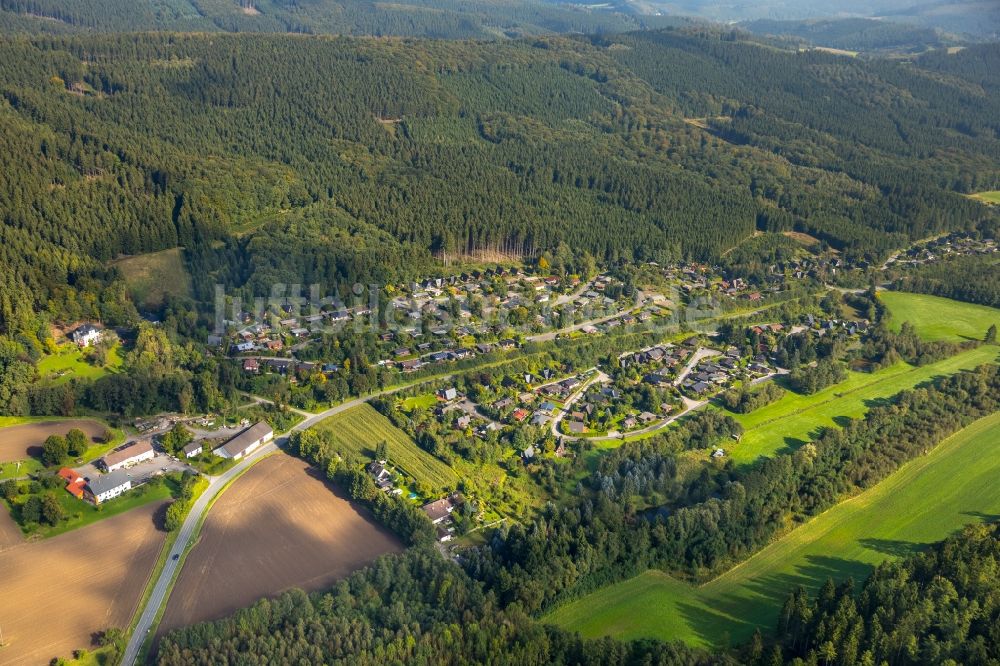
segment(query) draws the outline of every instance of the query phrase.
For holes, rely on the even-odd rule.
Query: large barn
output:
[[[222,446],[213,451],[216,456],[238,460],[251,453],[265,443],[273,440],[273,430],[266,422],[258,422],[236,435]]]

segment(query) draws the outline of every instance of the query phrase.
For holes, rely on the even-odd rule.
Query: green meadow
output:
[[[996,204],[1000,204],[1000,191],[988,191],[969,195],[970,197],[986,203]]]
[[[933,341],[937,340],[960,341],[972,339],[982,340],[990,325],[995,324],[1000,328],[1000,310],[986,306],[966,303],[930,295],[901,292],[884,291],[879,293],[879,298],[891,313],[890,326],[897,332],[905,321],[913,324],[923,339]]]
[[[811,440],[821,428],[838,425],[845,418],[857,418],[862,416],[872,404],[939,376],[951,375],[961,370],[974,368],[985,363],[997,362],[1000,357],[1000,349],[996,346],[982,346],[924,366],[915,367],[902,363],[873,373],[851,372],[845,381],[808,396],[789,391],[778,401],[747,414],[731,414],[745,429],[742,439],[727,446],[727,454],[738,463],[752,463],[761,457],[795,449]]]
[[[683,641],[700,646],[721,646],[746,640],[756,627],[772,630],[784,600],[793,587],[801,585],[814,592],[825,580],[864,579],[877,564],[889,558],[904,556],[945,537],[971,521],[997,519],[1000,510],[1000,412],[980,420],[939,444],[931,453],[908,464],[874,488],[841,503],[782,537],[737,567],[698,587],[651,570],[627,581],[611,585],[555,610],[543,619],[591,638],[608,635],[623,639],[652,638]]]
[[[41,377],[53,380],[57,383],[67,382],[71,379],[87,379],[96,380],[111,372],[117,372],[122,365],[121,346],[117,344],[110,349],[107,358],[107,364],[102,366],[89,363],[85,358],[83,350],[71,343],[60,346],[55,353],[45,356],[39,360],[37,366],[38,372]]]

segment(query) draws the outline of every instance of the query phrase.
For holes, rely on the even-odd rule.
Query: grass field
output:
[[[120,345],[115,345],[108,354],[108,363],[104,366],[97,366],[87,362],[84,357],[82,349],[73,344],[66,344],[61,346],[57,352],[46,356],[39,360],[37,366],[40,377],[53,380],[57,383],[68,382],[72,378],[96,380],[111,372],[115,372],[122,366],[122,361]]]
[[[117,260],[114,264],[123,274],[131,296],[139,306],[154,307],[159,306],[167,295],[178,296],[190,296],[191,284],[190,277],[184,265],[181,247],[157,252],[129,257]]]
[[[789,391],[778,401],[747,414],[731,414],[745,429],[742,439],[727,446],[727,452],[736,463],[750,463],[763,456],[798,447],[811,440],[821,427],[837,425],[837,421],[845,417],[857,418],[863,415],[874,401],[887,398],[938,376],[950,375],[961,370],[1000,360],[1000,348],[993,346],[983,346],[925,366],[915,367],[903,363],[872,373],[850,372],[845,381],[808,396]]]
[[[814,592],[827,578],[863,580],[880,561],[914,552],[926,544],[941,540],[967,523],[1000,517],[1000,419],[1000,412],[977,422],[938,445],[931,453],[908,464],[874,488],[831,509],[778,540],[747,561],[705,585],[694,587],[655,570],[600,590],[556,610],[544,619],[589,637],[609,635],[626,640],[644,637],[683,641],[698,645],[722,645],[747,639],[755,628],[772,629],[788,592],[798,584]]]
[[[382,441],[388,442],[390,463],[420,483],[424,483],[436,489],[455,487],[458,477],[449,466],[417,446],[406,434],[397,428],[385,417],[367,403],[324,420],[315,428],[332,433],[334,440],[345,453],[371,459],[378,444]]]
[[[970,197],[987,203],[996,204],[1000,204],[1000,191],[988,191],[969,195]]]
[[[994,323],[1000,326],[1000,310],[985,306],[965,303],[930,295],[887,291],[879,293],[879,297],[891,314],[890,326],[895,330],[899,330],[903,322],[908,321],[915,326],[920,336],[926,340],[938,340],[959,341],[971,339],[982,340],[989,326]]]

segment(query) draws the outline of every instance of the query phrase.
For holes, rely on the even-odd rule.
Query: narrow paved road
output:
[[[633,306],[605,316],[593,319],[545,333],[524,337],[527,342],[542,342],[554,340],[556,337],[580,330],[586,326],[597,325],[631,313],[637,310],[638,306]]]
[[[184,561],[181,557],[175,560],[175,556],[181,556],[197,536],[197,529],[212,502],[230,482],[254,464],[285,445],[291,433],[307,429],[329,417],[363,404],[377,397],[388,395],[424,382],[437,381],[451,377],[447,374],[411,384],[391,388],[345,402],[319,413],[309,415],[288,432],[244,458],[220,476],[209,477],[209,485],[195,503],[180,529],[176,540],[136,626],[130,638],[121,662],[122,666],[131,666],[135,664],[144,643],[151,632],[157,615],[169,597],[173,581]]]

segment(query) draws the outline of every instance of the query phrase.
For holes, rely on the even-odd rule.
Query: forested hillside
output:
[[[0,330],[32,348],[44,319],[99,318],[114,325],[135,316],[109,260],[121,255],[186,246],[197,294],[206,298],[214,281],[261,293],[274,281],[334,285],[403,278],[426,271],[436,253],[456,257],[482,250],[530,258],[563,242],[602,261],[716,257],[761,230],[807,230],[852,257],[878,258],[910,240],[946,230],[973,228],[997,212],[955,193],[1000,186],[1000,88],[996,84],[1000,46],[983,46],[906,63],[864,62],[818,53],[795,54],[747,43],[740,32],[644,32],[615,38],[553,38],[508,42],[445,42],[275,36],[114,35],[0,40],[0,207],[4,212],[0,235],[7,269],[0,278]]]
[[[576,5],[566,5],[538,0],[412,0],[404,4],[383,3],[364,0],[174,0],[0,0],[0,28],[7,32],[48,33],[144,31],[151,30],[225,32],[262,32],[380,36],[390,35],[456,39],[478,38],[485,39],[516,37],[547,32],[612,32],[643,28],[653,28],[689,22],[685,19],[634,15],[628,12],[592,10]]]

